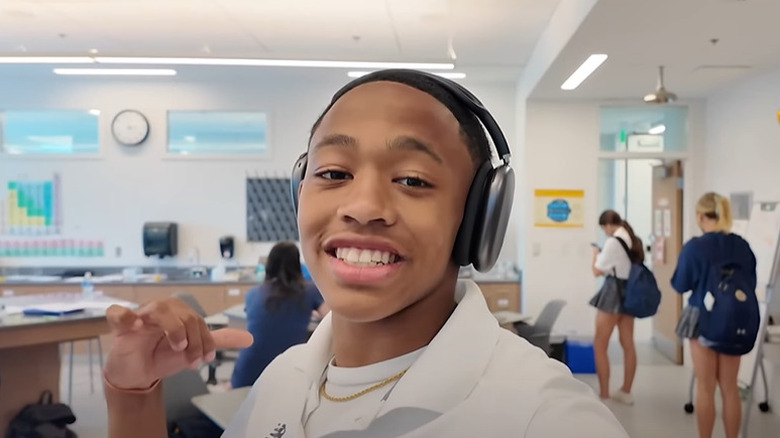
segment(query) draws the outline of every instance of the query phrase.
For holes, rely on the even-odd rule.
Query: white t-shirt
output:
[[[600,401],[589,386],[573,377],[568,368],[518,336],[500,327],[488,308],[479,287],[472,280],[460,280],[455,295],[457,306],[445,324],[389,392],[385,391],[375,418],[364,429],[332,430],[341,426],[327,425],[327,430],[313,430],[313,424],[305,425],[322,403],[318,393],[333,355],[331,313],[325,317],[307,344],[292,347],[273,361],[255,383],[249,395],[226,429],[223,438],[243,438],[272,436],[286,438],[439,438],[462,437],[527,438],[571,437],[586,438],[628,438],[627,434],[610,410]]]
[[[382,401],[388,397],[398,380],[349,401],[331,401],[317,395],[319,399],[319,405],[309,416],[305,423],[306,436],[322,436],[335,432],[353,430],[363,430],[374,420],[382,405]],[[407,354],[374,364],[360,367],[348,368],[335,366],[331,360],[326,371],[326,379],[325,390],[329,396],[342,397],[353,394],[382,381],[410,367],[426,348],[424,347]],[[318,400],[309,400],[309,403],[316,403]]]
[[[615,237],[621,237],[630,250],[632,247],[632,240],[627,230],[620,226],[615,232],[613,236],[607,239],[603,248],[596,258],[595,267],[606,275],[613,275],[613,267],[615,270],[617,278],[624,279],[628,279],[631,267],[631,262],[623,247]]]

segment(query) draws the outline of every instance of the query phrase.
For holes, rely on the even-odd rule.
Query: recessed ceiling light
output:
[[[83,75],[106,76],[116,75],[121,76],[173,76],[178,73],[172,69],[111,69],[89,68],[54,68],[53,73],[60,75]]]
[[[92,54],[98,54],[99,52],[99,50],[95,48],[93,48],[89,50],[89,53]]]
[[[431,73],[444,78],[451,79],[462,79],[466,77],[466,74],[461,72],[433,72]],[[366,75],[373,72],[369,71],[351,71],[347,73],[347,77],[354,78],[358,78]]]
[[[561,86],[561,89],[569,91],[575,89],[588,77],[607,59],[608,55],[604,54],[592,54],[575,71]]]

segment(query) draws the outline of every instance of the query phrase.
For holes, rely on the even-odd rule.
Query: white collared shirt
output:
[[[603,248],[598,255],[594,266],[606,275],[613,275],[613,269],[615,270],[617,278],[624,279],[628,279],[631,267],[631,261],[621,244],[616,238],[620,237],[631,250],[632,246],[632,240],[627,230],[623,227],[620,227],[615,230],[614,236],[607,239]]]
[[[304,422],[319,405],[318,391],[332,354],[330,314],[323,320],[307,344],[293,347],[273,361],[262,374],[226,430],[223,438],[271,437],[276,438],[338,438],[369,437],[373,438],[472,437],[478,436],[542,438],[564,436],[611,438],[629,437],[610,410],[599,401],[590,387],[574,378],[564,365],[548,357],[539,349],[499,326],[487,307],[482,293],[472,280],[461,280],[458,285],[455,298],[458,304],[449,319],[405,374],[382,400],[375,418],[365,430],[339,431],[324,435],[304,432]]]

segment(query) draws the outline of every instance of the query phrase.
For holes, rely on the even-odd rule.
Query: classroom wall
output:
[[[175,78],[111,78],[99,79],[42,75],[7,74],[8,70],[0,71],[0,109],[27,109],[64,108],[100,110],[100,134],[101,152],[99,158],[5,159],[0,161],[0,180],[21,177],[46,178],[56,171],[61,173],[64,228],[63,237],[78,239],[101,239],[105,240],[106,256],[101,258],[28,258],[1,258],[0,264],[7,266],[147,265],[166,264],[186,265],[194,263],[196,249],[203,264],[216,264],[219,258],[218,237],[232,234],[237,238],[236,263],[252,264],[270,249],[270,244],[245,243],[245,179],[247,175],[288,176],[291,164],[305,148],[310,127],[335,90],[348,81],[345,74],[323,74],[321,78],[312,73],[203,68],[184,72]],[[170,109],[262,110],[268,113],[268,134],[271,157],[267,159],[243,160],[204,160],[166,157],[166,111]],[[141,240],[142,224],[147,221],[174,221],[179,223],[179,257],[163,261],[144,258]],[[514,83],[469,83],[464,81],[485,103],[505,129],[510,142],[514,142]],[[149,137],[142,146],[134,148],[121,147],[110,136],[110,123],[114,113],[127,108],[138,109],[146,115],[152,125]],[[515,245],[506,245],[501,260],[516,260]],[[516,225],[511,224],[507,239],[516,240]]]
[[[780,70],[737,84],[709,97],[706,106],[707,124],[706,128],[707,152],[705,159],[706,172],[704,182],[705,190],[713,190],[726,194],[732,192],[753,191],[755,201],[780,201],[780,123],[778,119],[780,88]]]
[[[528,101],[526,107],[525,142],[525,164],[524,168],[526,184],[523,201],[526,206],[524,230],[527,240],[524,257],[524,309],[536,315],[550,299],[563,299],[568,302],[555,327],[562,332],[576,331],[588,333],[595,314],[587,304],[596,289],[597,283],[590,270],[591,250],[589,243],[595,239],[597,227],[596,206],[597,157],[599,146],[599,106],[591,102],[571,103]],[[533,190],[540,189],[584,189],[586,214],[584,228],[538,228],[533,226]]]

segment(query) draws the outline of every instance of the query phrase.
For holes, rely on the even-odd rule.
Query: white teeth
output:
[[[395,262],[396,256],[392,253],[384,251],[353,248],[336,248],[335,254],[337,258],[353,265],[360,266],[374,266],[382,264],[387,264]]]

